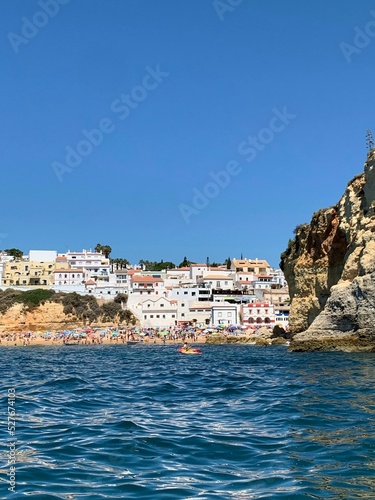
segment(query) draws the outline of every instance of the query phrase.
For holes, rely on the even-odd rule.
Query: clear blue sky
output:
[[[1,61],[1,130],[0,139],[1,188],[0,248],[75,250],[93,247],[99,242],[113,247],[112,257],[124,257],[135,263],[141,259],[181,261],[185,255],[193,261],[222,261],[227,257],[265,258],[276,267],[296,224],[309,221],[314,210],[336,203],[350,179],[362,170],[366,155],[365,130],[374,126],[374,83],[375,35],[347,61],[339,43],[353,44],[356,26],[362,29],[375,17],[373,2],[345,0],[304,2],[296,0],[246,0],[225,12],[211,0],[72,0],[61,6],[54,17],[43,16],[38,1],[4,0],[0,3]],[[60,182],[51,164],[65,164],[66,146],[74,148],[85,138],[81,131],[96,129],[104,119],[107,132],[102,140],[78,166],[63,173]],[[240,144],[269,126],[276,108],[281,112],[285,108],[296,117],[272,138],[263,131],[269,141],[250,163],[237,151]],[[212,180],[209,173],[223,170],[230,161],[238,163],[237,173],[201,210],[193,207],[193,189],[202,191]],[[147,79],[148,90],[140,88],[150,70],[162,72],[165,76]],[[23,18],[43,25],[33,37]],[[194,208],[187,224],[181,213],[181,203]],[[131,101],[132,110],[119,102],[130,93],[140,101]]]

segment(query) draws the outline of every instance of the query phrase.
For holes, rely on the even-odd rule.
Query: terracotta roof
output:
[[[64,256],[57,256],[56,259],[56,261],[65,261],[68,259]]]
[[[151,276],[134,275],[133,278],[133,282],[146,283],[163,282],[163,279],[161,278],[155,278]]]
[[[182,267],[180,268],[167,270],[170,271],[190,271],[190,267]]]
[[[90,279],[84,283],[87,285],[91,285],[95,284],[94,285],[96,284],[94,280]]]
[[[207,267],[207,264],[191,264],[192,267]]]
[[[141,273],[142,270],[140,269],[130,269],[129,271],[128,269],[128,274],[132,276],[133,275],[137,273]]]

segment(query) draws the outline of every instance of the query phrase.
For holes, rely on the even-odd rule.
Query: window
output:
[[[222,317],[222,312],[218,312],[218,317]]]
[[[175,314],[172,314],[172,318],[175,318]]]
[[[160,318],[160,315],[156,315],[156,318]]]
[[[224,284],[227,285],[228,285],[228,281],[225,281]]]
[[[161,316],[165,319],[166,316],[165,315]]]
[[[228,312],[227,315],[227,317],[232,317],[232,312]]]
[[[155,316],[151,315],[150,314],[150,318],[153,318]]]
[[[144,319],[147,319],[147,315],[144,315]]]
[[[182,302],[181,307],[185,307],[185,303],[183,303]]]
[[[191,295],[194,296],[196,295],[196,292],[192,292]]]
[[[148,304],[147,307],[150,308],[150,304]]]
[[[160,307],[164,307],[165,304],[161,303],[160,306]]]
[[[189,293],[186,291],[184,291],[184,295],[187,295]]]
[[[184,317],[185,315],[185,313],[182,313],[181,316]]]

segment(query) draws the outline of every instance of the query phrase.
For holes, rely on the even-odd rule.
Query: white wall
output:
[[[51,262],[56,261],[57,253],[57,251],[51,250],[30,250],[29,255],[29,261],[32,262]]]

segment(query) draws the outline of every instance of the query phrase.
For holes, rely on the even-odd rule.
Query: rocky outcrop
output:
[[[291,300],[290,328],[293,336],[291,348],[295,350],[316,349],[375,350],[375,168],[375,149],[369,153],[365,166],[364,172],[350,181],[342,199],[333,207],[319,211],[314,214],[310,223],[297,227],[294,240],[289,242],[288,248],[282,255],[281,265],[289,285]]]
[[[0,333],[29,331],[55,331],[68,329],[72,329],[85,326],[85,322],[78,319],[73,315],[65,314],[63,305],[61,303],[47,302],[30,310],[20,303],[14,305],[4,313],[0,315]],[[107,326],[115,324],[114,322],[110,323],[98,322],[95,326]]]

